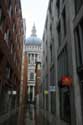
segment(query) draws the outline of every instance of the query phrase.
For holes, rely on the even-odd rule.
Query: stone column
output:
[[[30,93],[30,86],[28,86],[28,93]]]
[[[34,59],[33,63],[35,63],[35,54],[33,54],[33,61]]]
[[[31,62],[31,53],[30,55],[30,64]]]
[[[30,63],[32,63],[32,55],[32,53],[30,57],[31,57],[30,59]]]
[[[36,57],[34,53],[34,55],[34,62],[35,64],[35,59]]]

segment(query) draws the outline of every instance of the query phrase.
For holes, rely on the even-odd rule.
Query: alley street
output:
[[[54,122],[55,118],[54,121],[51,115],[50,114],[50,118],[49,120],[49,115],[47,115],[48,113],[43,110],[39,109],[36,109],[33,104],[29,104],[26,108],[24,107],[19,110],[20,111],[13,114],[8,118],[10,119],[4,119],[5,122],[2,122],[2,124],[0,120],[0,124],[1,125],[52,125],[50,124],[54,125],[53,124],[55,125],[55,120]]]
[[[0,0],[0,125],[83,125],[83,0]]]

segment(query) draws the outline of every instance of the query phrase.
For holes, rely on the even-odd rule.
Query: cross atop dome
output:
[[[32,28],[32,32],[31,36],[36,36],[36,30],[35,23],[34,23]]]

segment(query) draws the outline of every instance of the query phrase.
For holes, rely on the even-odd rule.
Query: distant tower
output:
[[[36,36],[36,30],[35,23],[32,28],[32,32],[31,36]]]
[[[37,37],[36,33],[36,29],[35,24],[33,24],[31,36],[30,37],[26,39],[25,48],[26,53],[27,51],[28,61],[28,75],[27,73],[28,77],[28,101],[34,102],[35,100],[35,70],[36,62],[39,62],[37,61],[41,62],[41,58],[42,44],[41,39]]]

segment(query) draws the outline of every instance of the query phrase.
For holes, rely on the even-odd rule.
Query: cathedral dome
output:
[[[33,24],[32,32],[31,36],[26,39],[26,44],[31,45],[41,45],[41,39],[37,37],[36,32],[35,24],[34,26]]]

